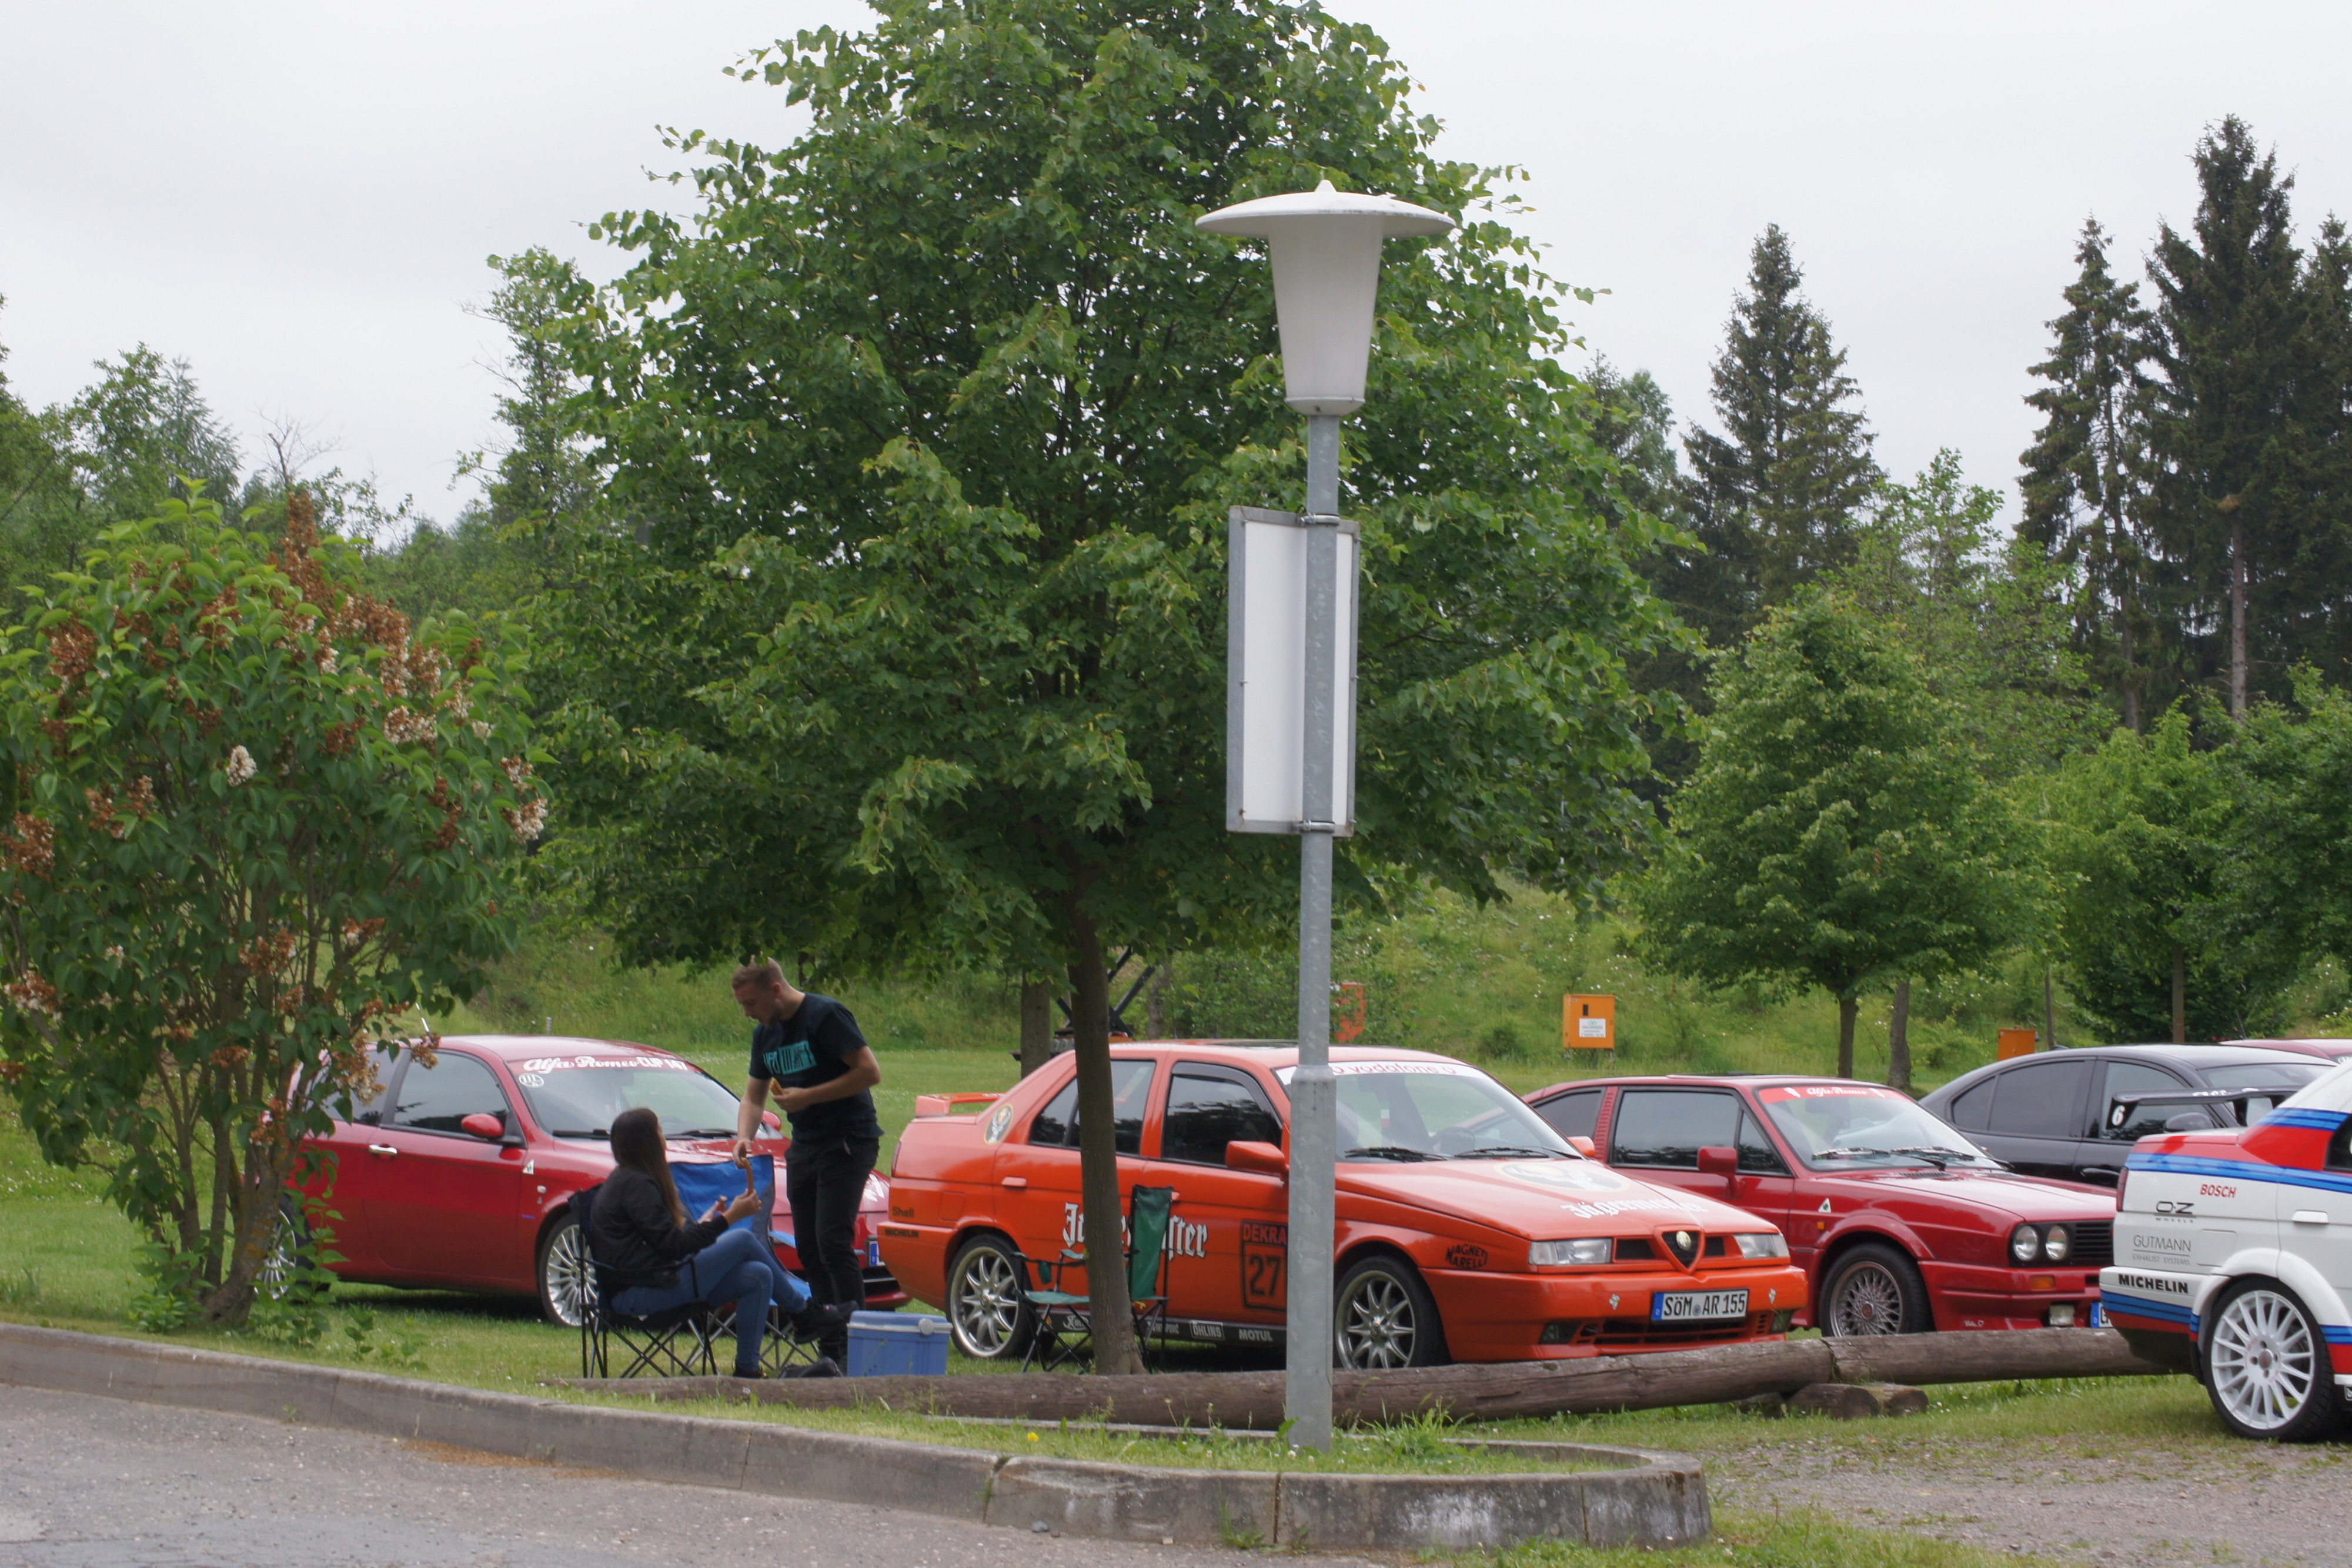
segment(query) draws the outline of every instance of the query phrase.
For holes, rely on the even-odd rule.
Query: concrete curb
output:
[[[1617,1469],[1466,1476],[1393,1476],[1235,1472],[1069,1461],[719,1418],[593,1406],[386,1375],[0,1322],[0,1383],[281,1419],[607,1470],[647,1479],[881,1507],[1087,1537],[1207,1544],[1265,1543],[1318,1549],[1502,1546],[1538,1536],[1602,1545],[1691,1543],[1708,1535],[1712,1522],[1702,1469],[1695,1458],[1642,1450],[1557,1444],[1480,1443],[1537,1460]]]

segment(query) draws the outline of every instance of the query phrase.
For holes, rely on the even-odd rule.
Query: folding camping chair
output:
[[[744,1172],[730,1163],[673,1163],[670,1169],[682,1203],[691,1217],[706,1211],[713,1202],[730,1201],[743,1191]],[[793,1364],[813,1364],[821,1354],[817,1346],[795,1344],[785,1304],[772,1302],[768,1330],[762,1343],[761,1365],[769,1376],[778,1375]],[[772,1256],[776,1243],[771,1218],[776,1191],[774,1156],[756,1155],[751,1159],[751,1180],[762,1201],[755,1213],[735,1222],[730,1228],[755,1230]],[[731,1330],[733,1302],[710,1302],[710,1338]]]
[[[581,1322],[583,1377],[633,1377],[642,1373],[658,1376],[711,1375],[715,1371],[713,1317],[708,1303],[693,1302],[646,1315],[621,1313],[609,1305],[617,1292],[587,1243],[593,1209],[603,1183],[574,1192],[569,1202],[590,1265]],[[622,1352],[621,1371],[613,1373],[614,1345]]]
[[[1074,1269],[1082,1283],[1086,1260],[1084,1253],[1066,1249],[1057,1260],[1032,1260],[1018,1254],[1025,1270],[1034,1270],[1039,1285],[1024,1291],[1037,1322],[1023,1364],[1025,1371],[1034,1361],[1041,1370],[1049,1370],[1090,1350],[1092,1327],[1087,1295],[1061,1288]],[[1128,1223],[1128,1283],[1139,1348],[1148,1344],[1154,1326],[1166,1338],[1166,1242],[1176,1190],[1172,1187],[1139,1186],[1132,1189]]]

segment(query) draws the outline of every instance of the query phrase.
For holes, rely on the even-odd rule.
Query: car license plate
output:
[[[1730,1291],[1658,1292],[1654,1294],[1651,1318],[1654,1322],[1672,1322],[1745,1317],[1748,1309],[1749,1291],[1742,1289]]]
[[[2095,1328],[2105,1326],[2103,1306],[2103,1302],[2094,1302],[2090,1304],[2086,1325]]]

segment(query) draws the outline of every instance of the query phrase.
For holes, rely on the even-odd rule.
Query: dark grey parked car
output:
[[[2334,1067],[2332,1061],[2284,1051],[2243,1046],[2148,1044],[2110,1046],[2042,1052],[1979,1069],[1923,1097],[1924,1107],[1961,1130],[1988,1153],[2024,1173],[2115,1186],[2135,1140],[2180,1124],[2183,1117],[2205,1117],[2197,1125],[2231,1126],[2241,1111],[2230,1101],[2197,1106],[2155,1100],[2131,1106],[2119,1122],[2108,1113],[2115,1096],[2202,1090],[2276,1089],[2276,1096],[2257,1096],[2244,1103],[2244,1113],[2252,1118]]]

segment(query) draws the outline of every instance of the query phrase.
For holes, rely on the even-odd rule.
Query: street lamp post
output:
[[[1337,1084],[1329,1065],[1330,938],[1333,838],[1352,829],[1352,667],[1341,678],[1339,629],[1343,598],[1353,616],[1355,550],[1342,552],[1339,495],[1339,421],[1363,404],[1382,243],[1388,237],[1445,235],[1455,225],[1442,214],[1390,198],[1335,191],[1328,179],[1315,190],[1243,202],[1196,220],[1203,231],[1269,241],[1288,403],[1308,418],[1307,497],[1303,523],[1305,555],[1297,612],[1303,620],[1303,709],[1297,767],[1276,770],[1297,782],[1295,810],[1251,818],[1241,809],[1241,768],[1230,766],[1229,822],[1240,831],[1296,831],[1301,838],[1297,1062],[1289,1088],[1291,1113],[1285,1400],[1292,1443],[1323,1451],[1331,1446]]]

